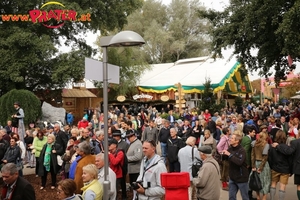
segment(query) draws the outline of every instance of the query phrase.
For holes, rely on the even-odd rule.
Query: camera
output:
[[[133,190],[137,190],[139,187],[138,183],[139,184],[143,187],[143,185],[142,181],[136,181],[138,182],[133,182],[132,181],[131,186]]]

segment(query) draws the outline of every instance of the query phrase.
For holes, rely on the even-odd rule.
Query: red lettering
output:
[[[54,10],[54,11],[58,17],[57,21],[58,19],[58,22],[61,18],[61,15],[63,11],[64,10]]]
[[[63,10],[62,14],[61,15],[61,20],[65,21],[69,20],[67,14],[68,11],[67,10]]]
[[[50,19],[47,18],[47,12],[45,11],[41,11],[41,14],[39,18],[38,17],[38,21],[41,23],[42,22],[46,22]]]
[[[76,21],[77,12],[73,10],[69,10],[68,15],[67,13],[69,20],[74,21]]]
[[[21,20],[22,21],[28,21],[29,20],[29,16],[27,15],[19,15],[19,17]]]
[[[48,18],[47,16],[48,20],[53,19],[57,20],[58,22],[59,18],[53,11],[54,10],[50,10],[48,13]]]
[[[37,20],[41,14],[41,11],[39,10],[30,10],[29,13],[31,20],[33,23],[37,23]]]
[[[14,21],[19,21],[19,17],[16,15],[9,15],[11,16],[11,20]]]
[[[2,21],[10,21],[10,16],[8,15],[2,15]]]

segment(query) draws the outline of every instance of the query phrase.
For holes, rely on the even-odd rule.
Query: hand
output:
[[[52,150],[52,153],[56,153],[56,150]]]
[[[252,171],[256,171],[256,168],[252,168]]]
[[[135,191],[137,191],[137,193],[141,194],[145,194],[145,189],[138,183],[139,188]]]
[[[272,144],[272,147],[276,148],[278,146],[278,142],[277,144],[276,142]]]
[[[224,150],[223,149],[222,154],[229,156],[230,154],[231,153],[226,150]]]
[[[2,162],[6,164],[7,162],[7,160],[3,160]]]
[[[256,172],[261,173],[261,170],[259,169],[256,170],[258,171]]]

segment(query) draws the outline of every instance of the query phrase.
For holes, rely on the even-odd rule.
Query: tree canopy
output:
[[[32,0],[30,1],[2,1],[0,4],[1,25],[0,35],[1,39],[0,44],[0,52],[1,56],[0,63],[0,77],[1,93],[3,94],[15,88],[31,90],[62,87],[71,80],[78,81],[83,78],[84,68],[84,57],[93,54],[92,48],[86,44],[85,37],[86,31],[95,31],[100,30],[103,36],[113,29],[121,30],[127,22],[127,18],[133,11],[142,6],[142,0],[119,1],[105,0],[96,0],[92,1],[86,0],[61,0],[59,1],[64,7],[55,4],[51,4],[43,7],[48,2]],[[4,20],[10,15],[28,15],[30,10],[36,9],[48,12],[58,9],[76,11],[76,15],[77,19],[89,13],[91,21],[70,21],[61,19],[57,20],[52,17],[48,14],[49,20],[43,23],[34,23],[30,21],[12,20]],[[63,45],[71,47],[73,51],[69,53],[62,53],[59,51]],[[64,21],[63,26],[54,29],[45,27],[45,25],[51,26],[60,25]]]
[[[213,26],[211,31],[212,37],[212,47],[216,56],[221,55],[221,48],[233,47],[234,53],[238,55],[238,60],[245,65],[249,71],[258,71],[260,75],[271,76],[273,67],[275,70],[275,76],[277,84],[282,79],[286,79],[286,73],[295,68],[295,65],[288,66],[288,54],[295,61],[299,61],[300,49],[299,45],[300,41],[300,34],[299,11],[300,1],[292,0],[280,0],[276,1],[268,0],[231,0],[230,5],[221,12],[211,10],[207,11],[199,10],[199,16],[209,19]]]

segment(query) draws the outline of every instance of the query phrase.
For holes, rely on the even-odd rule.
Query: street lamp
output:
[[[140,46],[146,43],[145,42],[143,38],[137,33],[132,31],[122,31],[120,32],[114,36],[105,36],[100,38],[100,45],[103,50],[103,99],[104,125],[104,151],[105,149],[104,158],[104,163],[105,161],[104,170],[104,175],[103,192],[104,190],[103,200],[108,200],[109,198],[110,182],[108,179],[109,168],[108,163],[109,163],[108,158],[108,128],[107,124],[108,118],[108,73],[107,64],[108,60],[107,53],[107,48],[109,47],[113,47]]]

